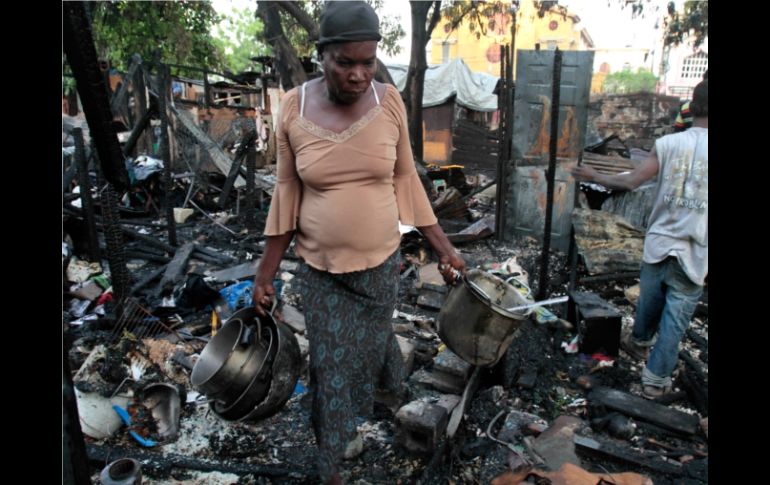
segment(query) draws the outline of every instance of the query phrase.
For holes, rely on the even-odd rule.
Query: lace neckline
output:
[[[373,107],[364,115],[346,129],[339,133],[322,127],[304,117],[298,116],[296,120],[299,126],[315,136],[337,143],[341,143],[347,141],[369,124],[382,110],[382,106],[378,104]]]

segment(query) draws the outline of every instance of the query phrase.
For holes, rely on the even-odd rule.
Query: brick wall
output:
[[[611,95],[603,94],[591,95],[589,102],[586,145],[597,142],[615,133],[630,148],[650,149],[655,139],[665,134],[670,133],[679,108],[679,98],[652,93],[633,93],[635,94]]]

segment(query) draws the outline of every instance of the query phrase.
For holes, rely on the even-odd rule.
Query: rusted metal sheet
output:
[[[454,112],[454,102],[448,102],[438,106],[423,109],[423,132],[424,136],[423,153],[424,161],[441,165],[447,164],[451,161],[452,141],[452,132],[451,128]]]
[[[513,199],[508,205],[508,210],[505,214],[514,214],[505,227],[509,234],[532,237],[538,240],[542,239],[547,204],[546,195],[547,190],[546,167],[542,166],[523,166],[517,167],[513,179],[514,183],[512,189]],[[561,166],[557,166],[555,177],[552,226],[551,232],[552,244],[555,249],[562,251],[566,251],[568,247],[570,231],[570,215],[573,207],[574,193],[574,184],[568,169]]]
[[[512,156],[504,168],[504,184],[508,189],[502,213],[506,219],[502,236],[504,240],[510,240],[515,235],[528,235],[542,241],[545,217],[547,186],[545,176],[549,154],[554,51],[519,50],[518,55],[514,109]],[[593,52],[563,51],[561,71],[557,150],[557,163],[551,236],[553,248],[562,251],[568,249],[570,216],[573,204],[574,184],[566,166],[576,163],[584,145],[593,57]]]
[[[537,51],[525,50],[518,51],[519,59],[517,66],[514,120],[513,157],[517,165],[532,164],[547,164],[548,144],[550,137],[550,120],[554,51]],[[563,51],[562,56],[561,85],[560,93],[558,157],[576,159],[584,146],[585,131],[593,55],[593,52]]]

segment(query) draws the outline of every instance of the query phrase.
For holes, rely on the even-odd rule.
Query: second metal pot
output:
[[[482,270],[472,269],[467,272],[461,283],[452,288],[441,309],[438,319],[438,334],[447,347],[465,361],[478,366],[491,366],[498,362],[508,348],[518,328],[531,312],[531,308],[513,313],[506,309],[531,303],[512,286],[501,279]]]

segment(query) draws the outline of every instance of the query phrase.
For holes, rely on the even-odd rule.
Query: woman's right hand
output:
[[[252,298],[253,304],[257,313],[261,316],[266,316],[272,307],[276,292],[271,279],[266,280],[258,276],[255,278]]]

